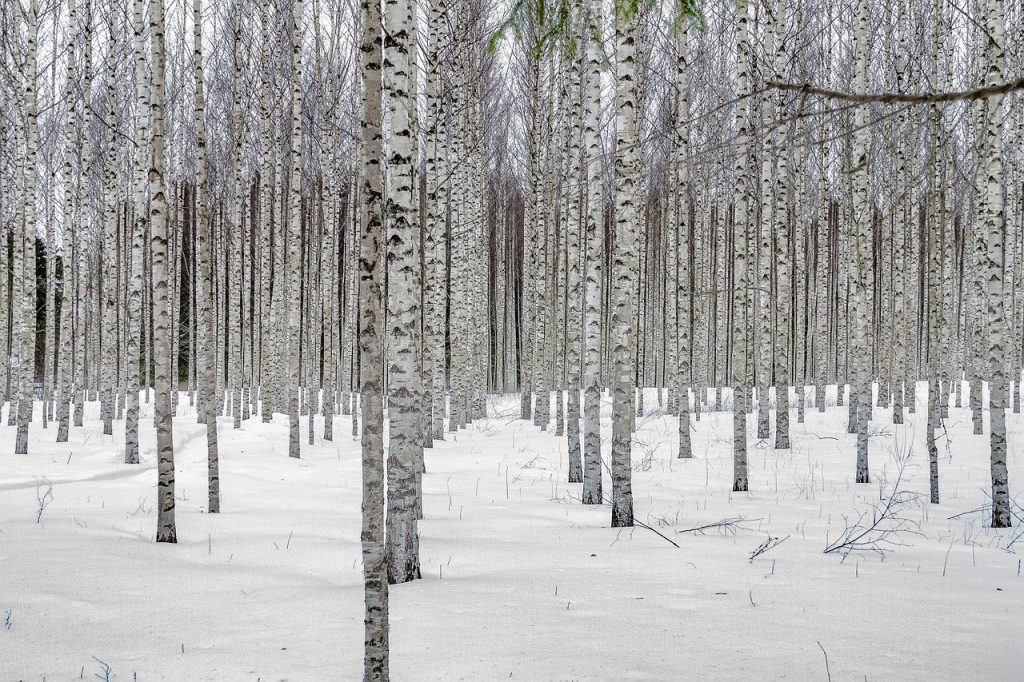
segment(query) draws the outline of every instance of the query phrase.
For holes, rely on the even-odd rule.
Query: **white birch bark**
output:
[[[150,200],[149,221],[152,238],[153,306],[154,329],[153,338],[155,373],[155,416],[157,435],[158,477],[158,512],[156,542],[176,543],[174,481],[174,455],[171,404],[171,394],[173,387],[168,291],[167,206],[164,178],[164,123],[165,101],[164,76],[164,13],[163,0],[150,0],[150,41],[152,66],[151,91],[151,155],[148,173]]]
[[[566,355],[568,400],[567,410],[568,482],[583,482],[583,469],[580,438],[580,393],[583,321],[583,276],[581,270],[581,246],[584,223],[581,219],[581,119],[583,115],[583,102],[586,96],[580,76],[581,55],[572,55],[569,71],[569,100],[566,104],[571,121],[568,141],[569,173],[566,189],[567,214],[565,231],[567,242],[567,276]],[[574,34],[579,35],[586,19],[581,13],[574,18]]]
[[[291,37],[292,59],[291,130],[289,160],[289,195],[285,241],[291,277],[281,277],[288,287],[287,340],[288,375],[286,383],[288,412],[289,416],[289,456],[295,458],[300,457],[300,427],[299,418],[300,362],[301,260],[301,198],[302,82],[301,35],[303,16],[303,0],[294,0],[292,11],[292,33]]]
[[[381,130],[382,116],[382,34],[380,4],[374,0],[361,0],[362,33],[361,40],[363,87],[361,130],[362,190],[359,265],[360,322],[359,327],[360,370],[359,382],[363,425],[362,436],[362,549],[364,580],[364,680],[377,682],[389,680],[388,655],[388,584],[385,554],[385,495],[383,387],[383,346],[384,324],[381,301],[384,277],[382,270],[381,243],[384,229],[383,218],[384,207],[382,175],[383,147]]]
[[[273,396],[271,372],[272,359],[280,357],[274,353],[277,331],[273,323],[276,318],[271,291],[272,283],[271,279],[274,253],[271,240],[274,205],[273,200],[274,156],[281,151],[271,144],[271,113],[270,56],[271,44],[267,3],[260,3],[260,20],[262,48],[260,54],[260,147],[261,157],[259,185],[260,276],[259,389],[261,419],[264,423],[271,422],[273,414]]]
[[[411,51],[414,4],[411,0],[385,0],[384,31],[388,37],[383,52],[384,96],[389,120],[385,134],[385,143],[388,150],[387,191],[385,211],[388,240],[387,335],[389,339],[388,374],[389,444],[387,461],[388,493],[386,552],[389,583],[402,583],[420,577],[416,509],[415,470],[418,444],[420,372],[418,360],[419,293],[417,289],[419,261],[417,249],[418,227],[413,220],[415,177],[411,107],[415,60]]]
[[[978,191],[980,198],[978,215],[983,227],[982,237],[987,241],[984,275],[987,292],[989,401],[990,411],[990,467],[992,487],[992,526],[998,528],[1009,527],[1012,521],[1007,470],[1007,432],[1005,416],[1007,392],[1005,315],[1004,304],[1005,212],[1003,200],[1002,94],[984,101],[984,118],[979,149]],[[991,86],[1004,82],[1005,58],[1005,21],[1003,0],[987,0],[985,11],[986,38],[985,47],[985,84]]]
[[[735,187],[733,217],[735,235],[733,272],[732,381],[734,392],[734,432],[733,436],[734,474],[733,491],[744,491],[748,489],[747,473],[746,412],[748,390],[745,353],[747,296],[747,234],[750,222],[751,199],[748,187],[749,107],[747,97],[750,88],[749,67],[749,7],[746,0],[738,0],[736,6],[734,38],[736,61],[736,144],[734,154]]]
[[[692,458],[689,388],[691,384],[691,343],[694,300],[692,260],[690,250],[691,238],[689,180],[689,144],[690,120],[688,81],[688,44],[689,32],[685,22],[680,30],[676,46],[675,84],[677,89],[675,124],[675,157],[673,161],[674,180],[672,185],[679,189],[675,202],[678,213],[675,222],[669,227],[678,244],[677,279],[675,286],[675,296],[670,299],[677,320],[676,325],[678,343],[675,371],[678,394],[678,458]]]
[[[62,272],[60,285],[61,307],[58,329],[60,346],[56,395],[58,427],[56,442],[67,442],[69,434],[70,404],[74,394],[73,357],[72,301],[74,296],[73,278],[74,200],[76,187],[73,173],[76,139],[76,125],[77,121],[74,92],[77,81],[76,56],[76,32],[71,29],[67,43],[65,97],[67,109],[65,125],[63,176],[63,225],[61,250]],[[77,2],[69,2],[69,27],[75,27],[77,22],[76,11]],[[6,342],[7,321],[6,316],[1,321],[4,339],[0,343],[0,351],[5,353],[4,364],[6,368]],[[5,269],[0,269],[0,273],[6,290],[7,274]],[[0,389],[6,399],[6,388],[0,385]],[[6,247],[6,233],[2,244]],[[6,311],[6,300],[2,308]],[[3,259],[6,266],[6,255]]]
[[[196,215],[199,276],[195,279],[199,284],[197,295],[199,317],[197,338],[199,345],[197,355],[202,396],[200,402],[205,406],[208,482],[208,512],[217,514],[220,510],[219,453],[217,418],[220,411],[217,391],[216,331],[216,322],[213,309],[213,273],[212,239],[207,199],[205,91],[202,46],[202,0],[193,0],[193,75],[196,92],[195,105],[196,145]]]
[[[106,156],[104,171],[105,185],[103,194],[104,200],[103,237],[101,257],[102,269],[100,288],[100,311],[99,340],[101,356],[100,369],[100,385],[101,417],[104,435],[113,435],[116,359],[118,344],[116,332],[117,300],[116,274],[117,230],[117,194],[119,179],[117,154],[118,144],[117,127],[109,124],[105,129],[107,137]],[[119,30],[116,25],[116,12],[111,6],[108,18],[108,41],[110,45],[107,56],[106,75],[106,89],[107,121],[117,121],[116,66],[118,58],[115,54]]]
[[[772,136],[773,145],[777,159],[774,171],[774,221],[776,278],[775,313],[774,383],[777,403],[776,418],[775,449],[790,449],[789,426],[789,387],[791,304],[791,260],[789,230],[789,193],[787,185],[787,170],[786,127],[779,123]],[[772,57],[772,76],[775,81],[782,81],[786,62],[786,26],[781,4],[778,0],[774,0],[770,11],[777,17],[772,23],[773,27],[775,53]],[[776,120],[783,121],[785,110],[780,96],[771,109]],[[803,404],[801,387],[798,397],[802,409]]]
[[[601,380],[601,315],[602,269],[604,258],[603,177],[600,133],[601,127],[601,50],[603,31],[601,4],[598,0],[585,0],[585,10],[589,36],[586,42],[586,73],[583,98],[584,162],[584,184],[586,191],[587,208],[585,232],[585,244],[583,332],[584,338],[583,361],[584,414],[583,435],[583,487],[581,500],[583,504],[602,504],[602,468],[600,422]]]
[[[38,154],[39,142],[37,120],[37,65],[39,8],[37,0],[31,0],[27,17],[28,23],[27,52],[24,69],[25,76],[24,99],[26,123],[25,130],[26,161],[23,174],[19,173],[19,178],[24,183],[22,196],[24,228],[22,244],[24,249],[22,265],[24,269],[21,304],[24,318],[19,378],[21,388],[18,407],[15,454],[27,454],[29,449],[29,426],[32,420],[34,397],[36,322],[36,241],[38,221],[36,195]]]
[[[638,244],[637,183],[641,168],[636,106],[635,37],[634,18],[620,8],[615,17],[616,93],[615,212],[615,237],[613,262],[612,319],[613,370],[612,463],[612,527],[633,527],[633,504],[631,486],[631,426],[634,401],[633,330],[634,311],[633,294],[637,279]]]
[[[870,482],[868,458],[868,432],[872,406],[871,396],[872,386],[869,361],[870,355],[868,320],[869,304],[867,288],[871,269],[871,246],[872,208],[868,196],[868,109],[863,105],[856,108],[854,117],[853,164],[853,216],[856,228],[854,257],[852,261],[851,285],[854,290],[851,300],[853,313],[850,318],[853,333],[851,340],[852,349],[857,355],[854,361],[854,372],[851,376],[851,408],[856,413],[857,449],[856,483]],[[867,0],[858,0],[855,22],[855,58],[854,91],[867,92],[868,50],[868,27],[869,17]]]
[[[448,172],[444,138],[446,132],[441,123],[443,113],[441,49],[444,44],[448,5],[446,0],[432,0],[430,7],[430,27],[427,73],[427,146],[426,162],[427,204],[425,252],[426,267],[425,320],[425,345],[427,370],[430,374],[431,397],[430,404],[430,432],[433,440],[443,440],[446,403],[445,368],[445,287],[447,248],[447,232],[445,209],[448,199]]]
[[[127,323],[128,340],[127,345],[127,408],[125,428],[125,463],[132,464],[139,463],[139,359],[143,280],[142,271],[142,251],[146,222],[146,175],[149,149],[145,143],[148,137],[147,123],[149,114],[149,80],[146,66],[143,19],[145,0],[133,0],[132,11],[137,106],[135,126],[138,143],[135,156],[133,208],[135,219],[130,232],[131,270],[128,290]]]

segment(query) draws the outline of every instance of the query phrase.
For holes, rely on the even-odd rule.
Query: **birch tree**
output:
[[[414,55],[410,49],[414,7],[411,0],[385,0],[384,31],[389,37],[384,46],[383,59],[384,97],[389,123],[385,130],[385,145],[388,150],[386,203],[385,210],[388,244],[387,335],[390,340],[388,368],[389,383],[388,396],[389,418],[387,547],[388,580],[392,583],[401,583],[420,577],[417,524],[415,511],[416,499],[415,470],[418,444],[420,373],[418,355],[419,297],[416,278],[419,262],[417,241],[419,232],[413,221],[414,189],[416,185],[411,112],[413,77],[415,66]]]
[[[381,238],[384,229],[383,216],[384,190],[382,176],[383,147],[382,128],[382,33],[380,4],[375,0],[362,0],[360,7],[362,27],[360,48],[363,83],[360,152],[363,163],[359,273],[360,322],[359,326],[360,372],[359,380],[362,416],[362,547],[365,609],[364,622],[364,681],[382,681],[389,679],[388,656],[388,576],[385,549],[385,495],[383,387],[383,344]]]
[[[291,45],[292,59],[291,128],[289,158],[290,164],[288,181],[289,195],[287,217],[287,230],[284,240],[287,245],[287,259],[293,269],[300,259],[301,221],[301,197],[302,83],[301,32],[303,17],[303,0],[293,0]],[[299,331],[300,327],[301,283],[298,277],[288,277],[287,346],[288,352],[287,403],[289,418],[289,456],[297,459],[300,455],[300,426],[299,422],[300,364]]]
[[[640,168],[639,140],[636,129],[635,48],[634,18],[626,7],[619,7],[615,17],[616,94],[616,122],[617,134],[615,160],[615,238],[613,267],[612,336],[614,363],[612,386],[613,399],[612,468],[612,527],[633,526],[633,505],[631,485],[631,468],[632,414],[634,389],[632,355],[633,289],[637,274],[637,243],[636,186]]]
[[[151,151],[148,175],[150,205],[148,218],[152,242],[153,306],[154,327],[153,338],[155,373],[155,414],[157,437],[158,479],[158,513],[156,542],[177,543],[174,512],[175,508],[174,486],[175,482],[172,414],[171,401],[173,362],[171,355],[167,236],[167,205],[164,182],[164,122],[165,100],[164,77],[164,13],[163,0],[150,0],[150,45],[152,70],[150,107],[151,125]]]
[[[1005,370],[1004,291],[1005,217],[1001,181],[1003,173],[1002,148],[1003,131],[1002,96],[996,95],[984,101],[984,116],[979,147],[978,193],[980,198],[978,214],[983,230],[979,236],[987,241],[984,275],[987,287],[988,319],[989,323],[987,356],[990,381],[990,433],[992,496],[992,527],[1003,528],[1011,526],[1011,516],[1007,468],[1007,433],[1005,419],[1007,390]],[[988,0],[985,7],[985,86],[995,86],[1003,81],[1005,20],[1002,0]]]
[[[601,110],[601,38],[603,34],[601,3],[594,0],[586,0],[585,6],[588,35],[586,42],[586,71],[583,101],[583,128],[585,152],[584,175],[587,198],[585,242],[583,334],[584,338],[583,363],[584,406],[583,443],[583,487],[581,501],[585,504],[602,504],[602,468],[600,422],[601,383],[601,300],[604,253],[604,212],[602,158],[600,146]]]
[[[198,297],[198,349],[196,355],[200,369],[201,394],[200,399],[202,415],[200,421],[206,424],[208,479],[208,511],[217,514],[220,509],[219,451],[217,426],[218,402],[216,375],[215,321],[211,307],[213,274],[210,223],[207,206],[205,94],[202,41],[202,0],[192,0],[195,101],[196,153],[196,174],[195,195],[199,276]]]
[[[22,216],[23,232],[19,239],[23,254],[20,265],[15,259],[15,290],[21,289],[21,346],[18,379],[20,388],[17,415],[15,454],[29,454],[29,426],[32,420],[34,399],[36,321],[36,243],[37,225],[36,182],[38,172],[37,163],[39,143],[37,121],[37,62],[39,9],[37,0],[31,0],[28,13],[27,50],[24,67],[24,89],[26,162],[23,169],[15,169],[22,188],[20,201]],[[24,272],[18,272],[19,267],[24,268]]]
[[[746,99],[749,88],[749,37],[748,33],[749,7],[746,0],[736,2],[734,40],[736,59],[736,144],[734,154],[735,187],[733,217],[735,233],[733,263],[733,354],[731,359],[733,371],[734,405],[733,409],[734,421],[733,447],[734,455],[734,491],[748,490],[747,471],[746,419],[747,381],[745,347],[745,315],[747,295],[747,234],[750,202],[747,173],[748,133],[748,105]]]

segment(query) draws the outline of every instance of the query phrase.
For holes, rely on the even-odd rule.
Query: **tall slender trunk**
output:
[[[361,0],[362,28],[361,44],[363,84],[361,127],[361,149],[363,180],[359,268],[359,347],[360,353],[359,380],[363,426],[362,435],[362,547],[365,601],[364,681],[388,681],[388,585],[385,555],[385,516],[383,421],[383,347],[384,323],[381,301],[384,276],[381,265],[381,240],[383,233],[383,209],[382,163],[383,155],[381,98],[382,32],[379,3],[374,0]]]
[[[736,187],[733,215],[735,237],[734,244],[733,273],[732,382],[734,389],[734,432],[733,436],[734,474],[733,491],[744,491],[748,489],[747,470],[746,413],[748,388],[747,383],[745,343],[746,339],[747,281],[747,235],[750,218],[749,213],[751,200],[748,187],[748,173],[749,125],[747,96],[749,92],[749,38],[748,31],[749,9],[747,0],[738,0],[736,7],[735,41],[736,57],[736,93],[737,99],[735,156],[734,161]]]
[[[987,354],[989,378],[990,436],[990,466],[992,486],[992,525],[998,529],[1012,525],[1007,469],[1007,433],[1005,415],[1007,394],[1004,293],[1005,228],[1002,183],[1003,174],[1002,147],[1002,94],[984,101],[984,119],[979,147],[978,190],[981,198],[978,215],[984,229],[978,235],[987,241],[984,278],[987,285],[988,341]],[[987,32],[985,50],[987,69],[985,84],[991,87],[1003,82],[1005,63],[1004,41],[1005,23],[1003,0],[987,0],[985,18]]]
[[[139,463],[139,337],[141,325],[142,267],[142,251],[146,222],[146,174],[149,148],[146,144],[140,143],[136,150],[134,184],[134,223],[130,232],[131,268],[128,292],[127,349],[127,406],[125,428],[125,463]],[[149,112],[149,81],[144,50],[143,29],[144,0],[133,0],[132,24],[133,28],[137,106],[136,123],[137,136],[140,141],[146,141],[148,134],[147,124]]]
[[[420,372],[418,358],[419,294],[417,290],[419,261],[417,249],[418,226],[412,221],[415,192],[415,161],[413,157],[412,82],[415,64],[410,48],[414,6],[410,0],[385,0],[384,31],[389,38],[384,47],[384,96],[389,119],[386,135],[388,155],[387,191],[385,211],[388,240],[387,334],[389,339],[388,374],[389,444],[387,461],[388,497],[386,548],[389,582],[401,583],[420,577],[417,525],[415,510],[416,493],[415,470],[418,444]]]
[[[615,235],[613,269],[612,343],[614,364],[612,386],[613,395],[612,440],[612,527],[633,526],[633,504],[631,486],[631,431],[634,390],[633,343],[633,298],[637,277],[638,245],[637,187],[641,166],[636,106],[635,65],[635,17],[628,17],[622,9],[615,16],[615,47],[617,72],[616,93],[617,136],[615,158]]]
[[[784,154],[773,150],[775,133],[761,136],[760,150],[761,170],[760,181],[756,190],[759,195],[758,219],[756,223],[756,252],[754,259],[757,287],[754,293],[756,317],[756,353],[753,359],[755,363],[755,382],[757,389],[757,439],[767,442],[770,437],[770,388],[773,365],[772,320],[772,272],[771,251],[775,204],[773,194],[778,160]],[[772,8],[766,7],[764,23],[764,45],[765,61],[770,65],[776,49],[778,13]],[[773,115],[772,104],[774,97],[755,100],[754,105],[762,120]],[[767,76],[762,69],[757,69],[762,82]],[[761,18],[761,11],[755,11],[755,22]],[[759,32],[755,23],[754,34]]]
[[[787,178],[786,128],[778,124],[772,137],[777,158],[774,174],[774,220],[776,279],[775,316],[774,381],[776,397],[776,418],[775,449],[790,449],[789,420],[789,385],[791,313],[791,258],[789,233],[790,229]],[[783,68],[786,63],[785,18],[779,0],[774,0],[771,9],[776,18],[773,22],[775,53],[772,57],[772,76],[775,81],[783,80]],[[773,113],[776,120],[784,120],[783,99],[775,98]],[[802,408],[802,381],[797,397]]]
[[[28,431],[32,419],[34,398],[36,327],[36,239],[38,218],[36,200],[37,164],[39,143],[37,124],[37,76],[38,0],[31,0],[28,17],[28,39],[25,75],[26,159],[24,174],[18,172],[23,188],[22,202],[23,206],[24,233],[22,241],[24,252],[22,263],[24,269],[21,304],[24,317],[19,378],[21,388],[18,409],[15,454],[28,454]]]
[[[57,334],[60,341],[60,347],[56,396],[58,425],[57,442],[67,442],[69,434],[70,402],[74,395],[73,358],[72,300],[74,291],[72,284],[73,276],[74,203],[75,187],[72,169],[76,143],[76,123],[74,91],[77,81],[75,46],[76,34],[69,31],[66,74],[65,97],[68,108],[65,124],[64,172],[63,223],[61,258],[62,268],[60,287],[61,308]],[[70,2],[69,7],[69,26],[76,26],[76,2]],[[8,284],[6,270],[0,270],[4,285]],[[6,266],[6,234],[3,240],[4,255],[3,260]],[[1,323],[6,337],[7,323],[6,317]],[[6,343],[0,343],[0,352],[4,352],[6,358]],[[144,181],[144,177],[136,181]]]
[[[872,408],[872,375],[869,321],[870,309],[868,286],[871,280],[872,217],[873,207],[869,200],[868,155],[868,107],[860,106],[855,110],[853,152],[853,215],[856,227],[855,246],[852,262],[851,285],[855,290],[851,300],[853,312],[849,319],[853,327],[852,348],[857,355],[854,361],[854,371],[850,374],[851,394],[851,406],[855,405],[857,444],[856,481],[862,483],[870,482],[868,456],[868,431]],[[867,0],[858,0],[855,28],[855,62],[854,87],[857,92],[865,92],[867,88],[868,50],[868,25],[869,17]]]
[[[208,509],[210,513],[218,513],[220,509],[219,454],[217,423],[218,410],[216,346],[216,321],[212,310],[213,296],[213,274],[212,243],[207,201],[205,94],[202,47],[202,0],[193,0],[193,35],[195,98],[196,152],[196,178],[195,197],[199,274],[194,280],[198,285],[196,294],[199,314],[197,335],[198,347],[196,354],[202,404],[205,410],[208,480]]]
[[[287,316],[287,347],[288,377],[285,383],[289,418],[289,456],[295,458],[300,457],[300,426],[299,417],[300,363],[301,264],[301,191],[302,89],[301,34],[303,6],[303,0],[293,0],[292,33],[292,82],[289,193],[285,239],[290,276],[282,276],[282,281],[287,282],[289,293]]]
[[[568,210],[565,230],[567,270],[566,274],[567,312],[565,321],[566,333],[566,354],[568,401],[567,408],[568,482],[583,482],[583,469],[580,438],[580,394],[583,320],[583,275],[581,271],[581,245],[585,221],[581,214],[581,121],[586,94],[580,76],[582,55],[576,54],[571,59],[568,88],[569,96],[566,104],[571,121],[568,146],[569,158],[569,176],[566,188]],[[574,34],[580,35],[584,23],[574,24]],[[585,22],[587,17],[579,17]]]
[[[101,285],[100,292],[100,324],[98,328],[100,349],[100,386],[101,416],[104,435],[113,435],[114,406],[116,387],[117,324],[117,227],[118,213],[117,209],[119,177],[117,153],[118,147],[118,137],[115,124],[106,128],[107,136],[105,174]],[[115,54],[119,29],[116,24],[117,13],[112,6],[109,10],[108,25],[110,48],[107,59],[106,87],[107,121],[117,121],[117,102],[116,87],[118,58]]]
[[[691,235],[689,177],[689,99],[687,71],[688,63],[687,53],[689,33],[685,24],[680,30],[676,45],[675,83],[677,87],[675,121],[675,157],[673,161],[674,180],[672,185],[678,189],[673,208],[677,213],[675,221],[670,226],[670,239],[675,239],[677,243],[678,262],[672,266],[678,268],[675,286],[674,309],[669,312],[677,319],[675,323],[677,334],[676,366],[672,368],[676,376],[679,423],[678,430],[678,458],[692,458],[689,388],[691,384],[691,343],[693,320],[694,294],[691,249]]]
[[[425,348],[427,370],[430,374],[431,397],[430,404],[430,432],[433,440],[443,440],[446,396],[445,375],[445,310],[444,299],[447,231],[445,209],[448,199],[448,175],[445,134],[441,121],[443,113],[441,49],[444,43],[448,7],[447,0],[432,0],[430,7],[430,29],[428,53],[427,90],[427,148],[426,161],[427,205],[425,251],[426,270],[425,315]]]
[[[232,43],[233,77],[231,86],[232,98],[230,113],[231,147],[229,158],[229,179],[233,186],[229,213],[230,217],[227,234],[228,302],[225,313],[228,326],[226,330],[229,358],[228,373],[232,407],[233,428],[240,429],[244,399],[242,387],[244,369],[243,360],[243,321],[246,311],[243,305],[242,261],[245,244],[243,233],[243,187],[241,163],[242,159],[241,78],[242,74],[241,35],[241,9],[236,3],[231,27],[233,39]]]
[[[88,203],[80,199],[76,224],[73,267],[75,275],[75,300],[76,306],[73,375],[80,378],[74,382],[74,409],[73,422],[76,427],[83,426],[84,405],[88,383],[87,345],[88,340],[87,309],[87,275],[84,271],[87,265],[83,246],[79,240],[79,235],[83,234],[88,222],[86,218]],[[92,112],[90,107],[92,87],[92,7],[91,0],[85,0],[85,11],[83,37],[83,76],[82,131],[90,130]],[[85,194],[86,164],[87,144],[79,144],[78,165],[79,169],[76,193],[80,198]]]
[[[164,81],[164,15],[163,0],[150,0],[150,31],[152,70],[151,85],[151,159],[148,173],[150,197],[149,222],[152,236],[153,306],[154,328],[153,336],[155,375],[155,411],[159,481],[158,479],[158,513],[156,542],[176,543],[174,484],[174,457],[171,404],[173,385],[168,290],[167,203],[164,192],[164,116],[165,104]]]
[[[602,468],[600,422],[601,382],[601,315],[602,265],[604,260],[603,177],[600,133],[602,37],[601,3],[597,0],[585,0],[587,27],[585,89],[583,99],[583,114],[585,169],[583,174],[587,203],[585,246],[583,331],[584,335],[583,364],[584,408],[583,443],[583,504],[602,504]]]

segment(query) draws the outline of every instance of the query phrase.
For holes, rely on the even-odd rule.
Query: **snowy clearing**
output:
[[[845,434],[843,408],[808,412],[806,425],[793,424],[793,449],[780,453],[751,442],[751,492],[731,494],[731,415],[707,412],[695,423],[693,461],[674,458],[676,420],[657,413],[638,419],[632,452],[636,518],[652,528],[610,529],[608,506],[585,507],[578,502],[579,484],[566,485],[565,441],[517,419],[517,398],[491,401],[490,416],[427,451],[421,543],[423,579],[391,588],[391,672],[399,680],[757,679],[827,679],[825,654],[832,680],[1020,679],[1024,630],[1023,540],[1020,527],[993,532],[984,513],[961,514],[985,505],[988,492],[987,437],[971,436],[969,412],[952,408],[940,463],[943,504],[928,505],[921,409],[901,428],[888,424],[888,411],[876,409],[871,460],[874,484],[853,485],[855,436]],[[121,465],[122,436],[102,436],[95,413],[60,446],[34,422],[30,456],[12,455],[13,432],[0,437],[0,680],[97,679],[109,664],[112,680],[284,680],[359,679],[362,669],[362,578],[359,539],[360,459],[346,416],[337,418],[338,441],[307,447],[300,461],[287,458],[287,419],[279,414],[270,425],[251,418],[237,431],[221,418],[223,514],[204,514],[206,482],[205,442],[183,395],[175,424],[179,544],[153,543],[155,483],[151,405],[144,405],[142,465]],[[821,550],[843,530],[843,516],[867,508],[896,477],[896,445],[917,436],[904,488],[926,496],[907,511],[921,535],[904,534],[883,560],[873,553],[852,554],[845,560]],[[37,522],[37,480],[52,483],[52,499]],[[786,539],[751,562],[748,556],[770,535]],[[1010,416],[1010,443],[1021,442],[1022,418]],[[1024,479],[1021,458],[1012,454],[1011,479]],[[725,519],[736,521],[700,532],[679,532]]]

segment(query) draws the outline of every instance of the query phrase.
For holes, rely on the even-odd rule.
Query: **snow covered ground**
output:
[[[391,590],[391,673],[395,680],[657,680],[712,679],[881,680],[1020,680],[1024,666],[1024,539],[1019,528],[993,532],[984,511],[948,518],[984,506],[989,486],[986,436],[972,436],[969,412],[953,408],[948,421],[949,444],[940,443],[941,505],[928,505],[923,409],[903,427],[892,427],[888,410],[876,410],[871,448],[872,484],[854,485],[854,437],[845,434],[845,408],[808,412],[806,425],[793,424],[793,449],[779,453],[750,438],[750,494],[731,493],[731,415],[708,413],[694,426],[694,460],[675,460],[676,420],[661,415],[652,390],[646,402],[655,414],[639,419],[633,454],[636,518],[658,531],[609,529],[610,509],[579,504],[579,484],[566,484],[566,442],[515,418],[517,398],[494,399],[490,417],[427,451],[421,545],[423,579]],[[89,404],[85,429],[72,429],[70,443],[54,444],[55,428],[33,423],[29,456],[13,456],[14,428],[0,425],[0,680],[104,679],[119,680],[356,680],[361,676],[363,616],[359,536],[360,459],[347,416],[336,419],[336,442],[306,446],[300,461],[286,457],[287,423],[280,415],[269,425],[252,418],[237,431],[221,420],[223,514],[205,515],[205,441],[184,396],[175,423],[178,545],[155,545],[155,463],[151,417],[143,420],[142,465],[122,465],[123,435],[102,436],[97,404]],[[897,453],[915,439],[903,486],[925,497],[905,514],[921,534],[903,534],[884,560],[875,554],[826,555],[821,550],[843,530],[844,519],[886,496],[897,476]],[[1011,494],[1024,501],[1024,420],[1008,414]],[[37,524],[37,479],[51,482],[53,499]],[[677,532],[729,518],[743,518],[726,531]],[[788,539],[751,562],[748,557],[769,535]]]

